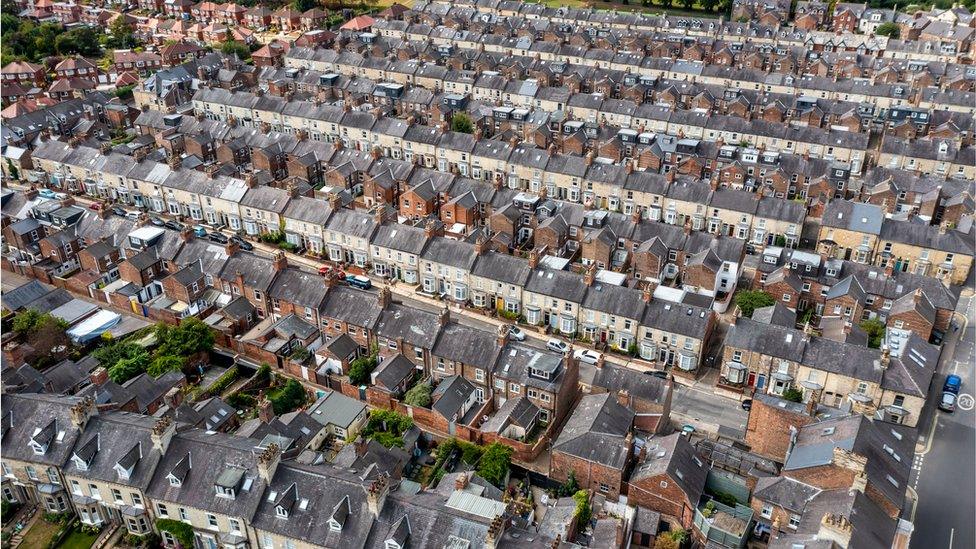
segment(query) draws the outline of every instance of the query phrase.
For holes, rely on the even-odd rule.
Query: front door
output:
[[[765,380],[766,382],[765,374],[760,374],[756,380],[756,386],[757,390],[762,390],[765,386]]]

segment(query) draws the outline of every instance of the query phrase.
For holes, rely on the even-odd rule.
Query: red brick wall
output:
[[[686,528],[691,526],[694,512],[694,508],[673,478],[663,474],[642,479],[637,482],[630,482],[625,486],[629,504],[643,507],[677,519]]]
[[[752,452],[780,463],[784,462],[790,439],[790,426],[801,427],[812,422],[815,419],[807,415],[796,414],[773,406],[769,406],[755,398],[749,415],[745,439]]]
[[[622,493],[623,485],[623,470],[609,467],[588,461],[554,450],[551,457],[550,478],[564,483],[572,471],[581,489],[590,489],[597,493],[601,493],[614,500]],[[601,491],[601,484],[608,486],[610,491]]]

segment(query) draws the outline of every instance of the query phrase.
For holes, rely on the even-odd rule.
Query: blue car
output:
[[[943,389],[944,392],[949,392],[958,395],[961,387],[961,379],[959,375],[952,374],[947,377]]]
[[[44,188],[38,189],[38,196],[49,199],[56,199],[56,193],[50,189]]]
[[[201,225],[195,225],[193,228],[194,234],[198,237],[202,238],[206,237],[208,233],[207,232],[205,228]]]

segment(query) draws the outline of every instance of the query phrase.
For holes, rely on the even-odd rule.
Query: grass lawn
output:
[[[57,532],[60,526],[57,524],[53,524],[39,518],[29,529],[22,541],[21,546],[27,548],[41,548],[46,547],[48,543]]]
[[[593,0],[540,0],[534,0],[538,3],[543,3],[550,7],[556,8],[563,7],[582,8],[591,6],[598,10],[635,11],[656,14],[664,13],[675,15],[706,17],[716,18],[725,14],[720,11],[704,11],[700,3],[696,2],[692,10],[683,9],[676,0],[671,8],[655,4],[643,6],[639,0],[631,1],[628,5],[620,2]]]
[[[68,549],[90,549],[97,537],[97,535],[83,533],[79,530],[74,530],[65,538],[59,546],[59,548]]]

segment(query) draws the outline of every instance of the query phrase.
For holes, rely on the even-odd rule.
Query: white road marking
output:
[[[951,528],[950,531],[950,535],[948,548],[951,549],[953,544],[954,532],[954,528]]]

